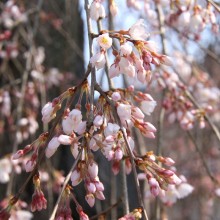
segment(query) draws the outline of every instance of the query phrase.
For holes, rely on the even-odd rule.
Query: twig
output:
[[[176,32],[184,37],[188,40],[193,42],[196,43],[197,46],[202,50],[211,58],[214,60],[219,64],[220,64],[220,60],[218,56],[212,51],[208,49],[203,46],[202,45],[202,44],[198,42],[194,42],[196,41],[190,37],[184,33],[183,33],[176,28],[172,26],[166,22],[166,26],[167,25]]]
[[[209,168],[205,158],[200,149],[200,148],[197,143],[195,139],[192,134],[188,131],[187,130],[187,135],[189,136],[197,151],[198,152],[204,167],[205,167],[205,169],[208,175],[213,182],[217,184],[219,183],[218,181],[212,173]]]
[[[156,10],[159,24],[160,36],[162,47],[162,53],[166,55],[167,54],[166,41],[165,36],[164,17],[163,11],[160,4],[156,3]],[[164,121],[165,109],[161,106],[158,123],[157,138],[157,144],[156,153],[159,157],[161,155],[162,147],[162,141],[163,125]],[[160,220],[161,218],[161,204],[159,198],[157,197],[155,201],[155,211],[154,215],[156,220]],[[161,104],[162,104],[165,94],[165,90],[164,88],[162,95],[162,99]]]
[[[218,129],[215,125],[211,120],[210,117],[206,114],[205,113],[204,117],[210,126],[217,138],[220,143],[220,133]],[[197,102],[191,93],[187,90],[186,89],[185,93],[192,103],[199,109],[201,109],[200,105]],[[219,151],[220,150],[220,146],[218,146]]]
[[[215,9],[219,12],[220,12],[220,8],[215,2],[211,0],[207,0],[208,3],[212,4]]]
[[[119,199],[116,203],[110,206],[110,207],[103,211],[98,214],[91,217],[90,220],[97,219],[99,218],[99,216],[105,215],[114,208],[119,205],[122,201],[122,199]]]
[[[70,179],[71,175],[77,164],[82,154],[83,148],[81,148],[76,159],[75,160],[69,172],[64,181],[63,186],[60,193],[59,192],[59,196],[55,205],[52,213],[49,220],[54,220],[55,218],[56,213],[60,202],[64,191]]]
[[[94,87],[96,83],[96,74],[95,67],[92,67],[91,73],[91,77],[90,94],[90,110],[88,122],[88,127],[93,122],[94,114]],[[90,57],[92,57],[93,53],[92,46],[92,29],[91,20],[89,14],[89,4],[88,0],[85,0],[85,9],[86,13],[87,21],[88,37],[89,41]]]
[[[123,204],[123,214],[125,215],[129,213],[129,202],[128,195],[127,180],[126,172],[125,167],[125,160],[122,160],[121,162],[121,166],[120,175],[122,188]]]

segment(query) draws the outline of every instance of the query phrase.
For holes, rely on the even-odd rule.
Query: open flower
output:
[[[154,111],[154,107],[155,108],[157,104],[156,101],[152,100],[146,101],[148,100],[145,100],[141,102],[141,106],[140,107],[143,112],[147,115],[152,115],[150,114]]]
[[[129,30],[129,34],[133,40],[143,40],[143,41],[147,39],[149,37],[149,33],[147,33],[146,26],[144,23],[144,19],[140,19],[134,24],[133,24]]]
[[[104,54],[102,52],[98,52],[100,53],[97,53],[90,58],[90,62],[92,65],[92,66],[97,68],[97,70],[98,70],[104,67],[106,61],[105,58]]]
[[[100,35],[97,39],[99,45],[104,49],[109,49],[112,45],[112,38],[110,38],[108,33],[107,33]]]

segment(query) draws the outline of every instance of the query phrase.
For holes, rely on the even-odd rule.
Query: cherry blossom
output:
[[[108,33],[107,33],[100,35],[97,39],[99,45],[104,49],[109,49],[112,45],[112,38],[110,38]]]
[[[99,1],[95,0],[91,3],[90,10],[90,15],[91,19],[96,20],[96,21],[100,18],[104,18],[106,15],[104,7]]]
[[[143,19],[139,19],[135,24],[133,24],[129,30],[129,35],[130,35],[132,39],[137,40],[143,40],[143,41],[147,39],[149,36],[149,34],[146,29],[146,24],[145,26],[144,21]]]

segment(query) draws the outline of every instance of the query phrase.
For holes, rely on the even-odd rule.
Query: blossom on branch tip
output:
[[[104,33],[106,34],[99,35],[99,37],[97,39],[99,45],[104,49],[109,49],[112,45],[112,38],[110,38],[108,33]]]

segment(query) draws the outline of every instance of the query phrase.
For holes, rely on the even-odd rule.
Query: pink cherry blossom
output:
[[[113,101],[117,101],[121,100],[121,96],[119,92],[113,92],[111,96],[111,97]]]

